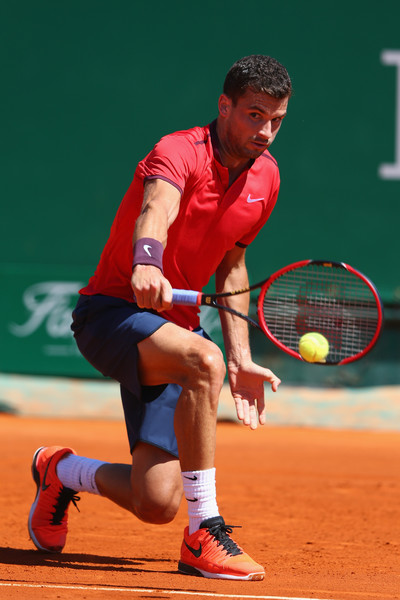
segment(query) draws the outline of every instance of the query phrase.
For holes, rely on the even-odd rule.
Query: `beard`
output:
[[[272,141],[261,140],[256,138],[249,138],[245,140],[239,139],[233,133],[227,137],[225,148],[231,156],[241,160],[246,159],[256,159],[266,151],[272,142]]]

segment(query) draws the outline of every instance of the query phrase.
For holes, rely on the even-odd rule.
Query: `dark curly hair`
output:
[[[244,94],[249,87],[256,92],[265,92],[275,98],[280,99],[291,96],[292,92],[292,86],[290,77],[285,67],[275,59],[271,57],[263,55],[252,55],[242,58],[235,62],[227,73],[223,88],[223,93],[231,99],[235,105],[238,98]]]

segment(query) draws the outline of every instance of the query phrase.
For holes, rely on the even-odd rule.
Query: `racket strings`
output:
[[[299,338],[307,332],[316,331],[328,338],[330,349],[327,362],[337,363],[364,350],[372,340],[376,332],[379,320],[379,316],[375,298],[371,289],[356,275],[342,267],[311,264],[284,273],[271,283],[263,299],[263,313],[266,324],[273,337],[297,353]]]

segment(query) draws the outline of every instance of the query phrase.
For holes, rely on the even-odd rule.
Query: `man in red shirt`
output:
[[[81,292],[72,327],[80,351],[100,372],[119,381],[132,457],[132,465],[115,465],[76,455],[72,449],[59,447],[38,448],[31,467],[38,490],[29,515],[29,531],[34,544],[42,550],[61,551],[66,541],[68,504],[80,490],[104,495],[144,521],[162,524],[175,518],[183,492],[188,502],[189,523],[184,532],[179,568],[180,572],[214,578],[261,580],[265,571],[230,538],[231,528],[219,514],[216,498],[214,461],[218,402],[226,371],[223,354],[200,327],[197,307],[172,306],[172,288],[202,290],[214,273],[217,293],[248,286],[245,251],[267,220],[276,202],[280,182],[277,164],[268,151],[285,117],[292,86],[286,69],[273,58],[254,54],[235,62],[226,77],[216,122],[165,136],[139,164],[132,183],[121,204],[94,276]],[[280,381],[270,370],[252,362],[246,321],[225,312],[220,315],[226,353],[228,376],[238,418],[253,429],[265,422],[264,381],[276,392]],[[248,294],[226,299],[229,305],[246,314],[249,306]]]

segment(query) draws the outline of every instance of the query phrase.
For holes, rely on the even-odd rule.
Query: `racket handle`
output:
[[[173,296],[172,300],[173,304],[184,305],[190,305],[195,306],[201,304],[201,297],[203,293],[191,290],[173,289]]]

